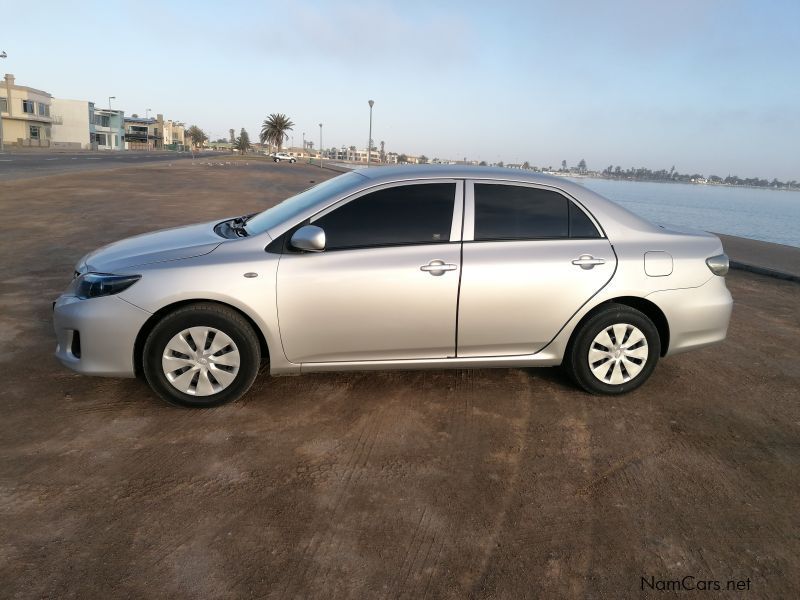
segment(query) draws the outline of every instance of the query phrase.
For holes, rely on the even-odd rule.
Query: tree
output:
[[[242,127],[239,137],[235,141],[234,148],[238,150],[242,156],[252,147],[249,141],[249,135],[246,130]]]
[[[408,158],[407,155],[403,154],[400,154],[398,157],[398,163],[406,163],[408,162]]]
[[[230,142],[231,144],[235,144],[236,140],[235,131],[232,127],[230,130],[229,128],[229,134]]]
[[[203,143],[208,139],[207,135],[200,128],[195,125],[193,125],[188,129],[187,133],[193,145],[197,147],[201,147]]]
[[[587,165],[585,160],[583,159],[582,158],[578,164],[578,168],[580,173],[586,173],[587,169]]]
[[[278,151],[280,151],[285,140],[289,137],[287,132],[293,130],[294,124],[285,114],[279,113],[272,113],[263,121],[260,137],[261,143],[266,143],[276,146]]]
[[[381,163],[386,163],[385,142],[381,140],[380,145],[380,150],[379,159]]]
[[[561,169],[562,171],[566,171],[567,169],[567,162],[566,160],[562,160],[561,167],[562,167]]]
[[[523,169],[530,169],[530,165],[528,161],[525,161],[522,166]]]
[[[479,166],[487,166],[487,165],[486,161],[483,160],[479,162]]]
[[[428,159],[423,153],[418,159],[418,163],[421,164],[426,164],[428,163]]]

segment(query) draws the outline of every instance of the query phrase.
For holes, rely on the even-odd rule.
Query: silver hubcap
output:
[[[173,387],[184,393],[197,396],[208,396],[224,390],[234,381],[240,366],[240,356],[237,346],[229,336],[220,330],[209,327],[193,327],[184,330],[174,336],[166,345],[162,358],[162,368],[166,377]]]
[[[642,370],[647,362],[648,354],[648,347],[646,337],[638,328],[629,324],[615,324],[604,329],[594,338],[588,353],[588,361],[590,369],[596,378],[606,384],[617,385],[627,382],[635,378]]]

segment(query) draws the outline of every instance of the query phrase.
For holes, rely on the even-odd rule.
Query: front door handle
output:
[[[591,269],[597,265],[601,265],[605,263],[605,259],[600,258],[596,258],[589,254],[583,254],[578,258],[571,261],[573,265],[579,266],[585,270]]]
[[[427,272],[434,276],[439,276],[443,275],[445,271],[452,271],[457,269],[457,265],[446,263],[442,260],[435,259],[426,265],[420,266],[420,271]]]

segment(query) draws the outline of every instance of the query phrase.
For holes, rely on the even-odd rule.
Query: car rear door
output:
[[[385,185],[354,196],[311,218],[310,224],[321,227],[326,232],[326,249],[322,252],[284,252],[279,263],[277,279],[277,299],[280,334],[286,357],[295,363],[443,358],[454,356],[463,204],[463,182],[454,180],[428,180]]]
[[[554,188],[529,184],[492,181],[467,181],[466,186],[462,265],[458,320],[457,357],[518,355],[535,353],[548,344],[579,308],[610,281],[616,266],[616,257],[610,244],[591,217],[579,204]]]

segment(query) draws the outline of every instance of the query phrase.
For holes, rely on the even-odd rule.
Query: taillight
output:
[[[729,257],[725,254],[721,254],[706,259],[706,264],[713,274],[720,276],[725,276],[729,270]]]

